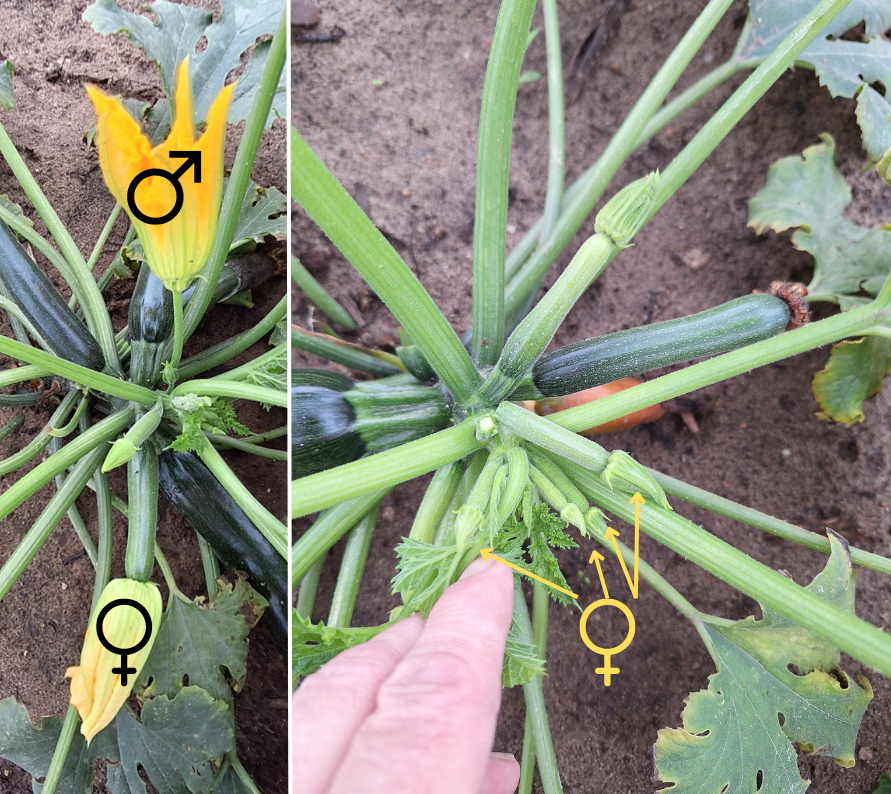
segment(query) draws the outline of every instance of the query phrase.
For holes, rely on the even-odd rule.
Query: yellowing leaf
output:
[[[864,421],[863,402],[881,391],[884,377],[891,372],[891,340],[877,337],[866,337],[855,341],[843,341],[833,346],[829,361],[824,369],[814,375],[812,390],[823,418],[848,425]]]
[[[806,753],[833,757],[841,766],[853,766],[856,734],[873,692],[862,676],[855,681],[837,667],[841,658],[838,649],[779,614],[765,608],[762,620],[750,618],[730,624],[706,619],[698,626],[718,669],[709,679],[709,689],[690,695],[683,713],[683,728],[660,730],[655,747],[658,780],[673,784],[672,794],[715,794],[758,790],[759,794],[802,794],[809,784],[799,775],[793,741]],[[823,599],[854,614],[855,577],[846,542],[830,530],[831,556],[823,572],[806,588]]]

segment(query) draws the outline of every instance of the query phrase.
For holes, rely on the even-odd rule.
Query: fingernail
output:
[[[459,581],[463,580],[481,573],[490,567],[493,561],[486,561],[481,556],[472,562],[465,570],[459,578]]]
[[[492,752],[490,756],[493,760],[512,762],[516,763],[516,759],[514,754],[505,752]]]

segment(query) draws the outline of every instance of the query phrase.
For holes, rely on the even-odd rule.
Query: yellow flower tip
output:
[[[66,669],[66,677],[70,679],[70,704],[76,708],[82,721],[81,732],[89,745],[93,737],[110,723],[129,696],[136,681],[149,656],[160,626],[162,610],[161,595],[156,585],[128,579],[117,579],[110,582],[103,591],[86,632],[79,665]],[[113,602],[122,599],[133,601],[141,605],[148,613],[151,623],[151,633],[145,645],[134,653],[127,655],[128,676],[126,685],[122,685],[120,672],[112,672],[114,668],[121,669],[121,654],[109,650],[99,639],[96,622],[99,614]],[[102,630],[107,642],[119,648],[125,649],[137,646],[142,640],[146,630],[145,620],[136,608],[125,604],[112,607],[103,618]]]
[[[147,262],[153,273],[172,291],[181,291],[187,288],[206,264],[213,246],[222,195],[226,122],[233,96],[234,84],[223,87],[209,108],[206,127],[199,140],[195,138],[195,114],[189,59],[185,58],[178,66],[171,130],[166,140],[154,148],[121,103],[94,86],[85,87],[97,113],[97,141],[100,163],[105,181],[111,192],[126,210],[143,246]],[[177,178],[182,191],[182,206],[176,216],[164,223],[146,223],[134,214],[128,202],[129,188],[134,179],[146,170],[160,169],[172,174],[181,169],[184,159],[170,157],[171,151],[199,151],[201,156],[201,182],[196,184],[194,168]],[[154,176],[141,180],[134,195],[138,211],[150,218],[162,218],[175,206],[176,190],[169,178]]]

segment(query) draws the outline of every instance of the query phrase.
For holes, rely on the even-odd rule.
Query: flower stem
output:
[[[654,470],[647,469],[667,494],[674,496],[688,503],[755,528],[815,550],[828,554],[831,549],[830,541],[825,537],[775,518]],[[849,550],[853,564],[891,575],[891,559],[850,546]]]
[[[54,794],[61,777],[71,744],[80,720],[77,709],[69,704],[66,714],[41,791],[47,794]]]
[[[181,361],[184,341],[182,290],[171,289],[172,296],[173,316],[174,323],[173,334],[173,346],[165,380],[172,386],[178,380],[178,369]]]
[[[417,511],[410,533],[410,538],[427,543],[433,543],[437,529],[460,484],[464,473],[465,465],[463,461],[456,461],[437,470],[427,490]]]
[[[389,488],[465,457],[484,445],[474,437],[474,420],[467,420],[461,424],[408,443],[347,464],[292,481],[292,518],[299,517],[384,488]]]
[[[318,587],[319,581],[327,552],[323,552],[321,556],[314,562],[295,588],[299,591],[295,607],[298,615],[306,619],[311,619]]]
[[[333,627],[344,628],[349,627],[363,574],[378,513],[379,505],[375,505],[355,527],[348,538],[334,592],[327,625]]]

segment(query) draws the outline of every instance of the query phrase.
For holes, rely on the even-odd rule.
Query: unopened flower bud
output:
[[[648,218],[658,190],[659,172],[655,171],[644,178],[631,183],[614,196],[597,215],[595,223],[596,232],[607,235],[618,248],[626,248],[630,246],[630,242]]]

